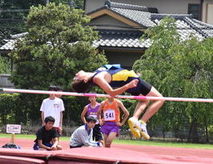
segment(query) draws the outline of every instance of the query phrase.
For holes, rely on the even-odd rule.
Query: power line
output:
[[[27,12],[31,9],[13,9],[1,10],[0,8],[0,13],[10,12],[14,13],[12,12]]]
[[[26,20],[23,18],[0,18],[0,22],[12,23],[7,21],[22,21],[22,22]]]

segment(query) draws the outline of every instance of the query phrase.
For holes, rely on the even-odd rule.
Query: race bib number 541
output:
[[[107,121],[114,121],[115,119],[115,111],[111,109],[104,111],[104,120]]]

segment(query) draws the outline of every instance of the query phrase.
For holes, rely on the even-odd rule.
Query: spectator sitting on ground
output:
[[[95,127],[93,129],[93,140],[98,141],[102,143],[103,143],[103,138],[100,130],[100,126],[97,116],[100,105],[101,104],[96,101],[96,97],[94,96],[92,96],[88,98],[90,102],[89,104],[85,106],[81,114],[81,118],[84,123],[86,124],[86,120],[85,118],[89,116],[92,116],[97,119],[97,121]]]
[[[96,123],[97,119],[91,116],[87,116],[89,117],[86,117],[86,124],[81,126],[74,131],[71,136],[70,141],[70,148],[75,148],[85,146],[98,147],[102,146],[101,142],[99,142],[93,141],[93,129]]]
[[[49,116],[44,119],[45,125],[38,130],[36,134],[36,140],[34,141],[35,143],[33,147],[34,150],[46,150],[50,151],[57,150],[62,150],[62,148],[58,143],[58,139],[59,135],[56,130],[54,127],[53,129],[53,127],[55,120],[52,116]]]

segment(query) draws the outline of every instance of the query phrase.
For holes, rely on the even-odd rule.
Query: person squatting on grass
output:
[[[111,144],[113,140],[117,136],[119,135],[120,127],[123,126],[127,119],[129,115],[129,113],[121,101],[112,97],[111,97],[106,100],[102,102],[98,113],[99,120],[101,127],[101,132],[103,133],[104,137],[104,146],[107,147],[111,147]],[[123,111],[124,115],[121,123],[120,118],[120,109]]]
[[[86,72],[82,70],[77,73],[74,78],[72,84],[73,89],[77,92],[81,92],[83,93],[88,91],[93,84],[98,86],[111,96],[114,96],[126,92],[135,95],[162,97],[162,95],[151,85],[143,80],[132,70],[130,71],[121,67],[119,63],[115,65],[105,65],[99,68],[93,72]],[[142,137],[149,140],[150,137],[147,131],[146,124],[149,119],[159,110],[164,103],[164,100],[156,100],[151,102],[147,100],[140,100],[136,106],[133,116],[128,121],[129,126],[131,131],[134,136],[138,138]],[[140,120],[138,119],[144,111],[144,113]]]
[[[70,148],[74,148],[86,146],[84,147],[101,147],[102,145],[102,143],[100,142],[93,141],[93,129],[97,121],[97,119],[91,116],[87,116],[89,117],[86,117],[86,124],[83,125],[76,129],[72,134],[70,140]]]
[[[46,150],[50,151],[57,150],[62,150],[62,148],[59,144],[58,141],[58,137],[59,137],[57,132],[55,128],[53,128],[53,127],[55,120],[52,116],[49,116],[45,118],[44,123],[45,121],[44,126],[41,127],[36,133],[36,140],[34,141],[35,143],[33,147],[34,150]]]
[[[94,96],[92,96],[88,98],[90,102],[89,104],[85,106],[81,114],[81,119],[85,125],[86,123],[86,117],[91,116],[92,116],[97,119],[99,118],[97,117],[99,116],[97,116],[100,105],[101,104],[96,101],[96,97]],[[98,119],[97,121],[95,127],[93,129],[93,140],[98,141],[103,143],[103,139],[100,129],[100,125]]]

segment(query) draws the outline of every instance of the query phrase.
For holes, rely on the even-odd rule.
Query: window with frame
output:
[[[198,19],[196,20],[201,20],[201,5],[199,4],[188,4],[188,14],[192,14],[193,18]]]

